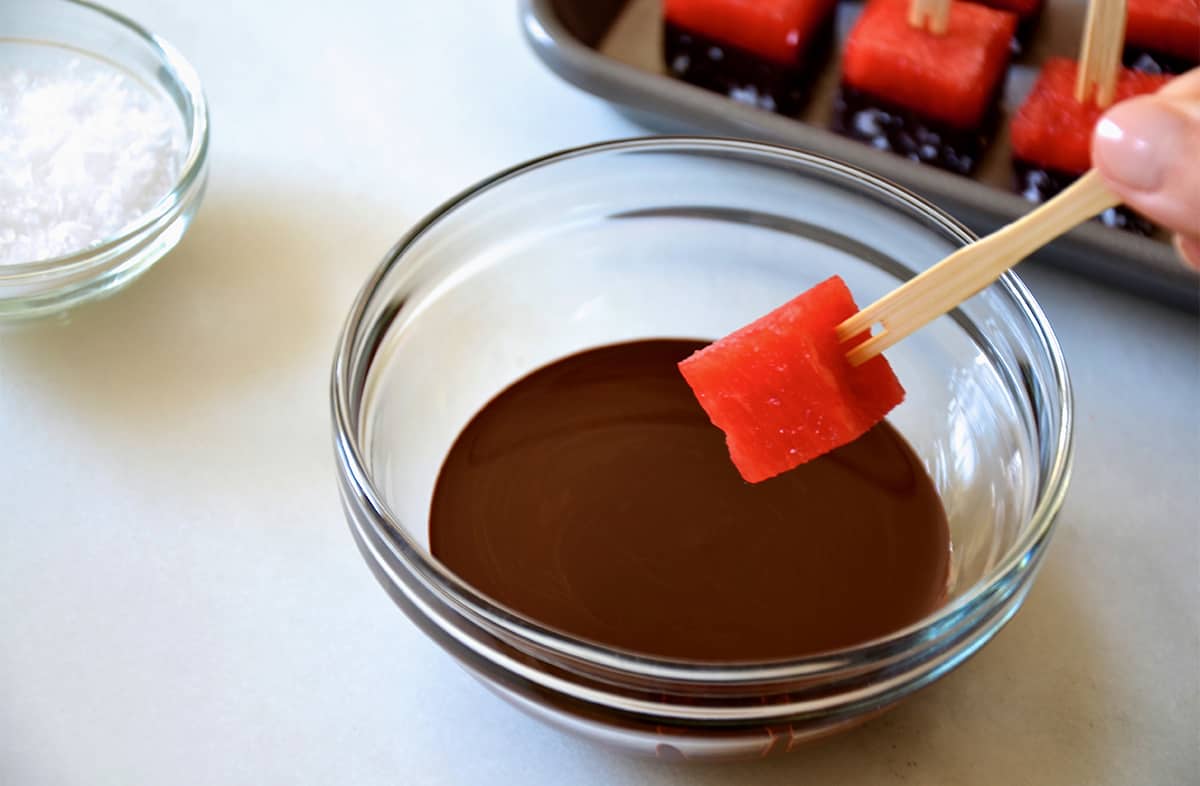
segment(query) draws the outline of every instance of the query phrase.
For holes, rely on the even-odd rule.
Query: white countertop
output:
[[[337,503],[326,385],[335,337],[356,288],[407,226],[447,196],[499,168],[564,146],[641,133],[601,103],[557,81],[527,52],[510,0],[443,3],[114,0],[116,7],[168,38],[194,62],[205,82],[213,113],[212,171],[207,199],[182,246],[121,296],[76,312],[71,319],[0,336],[0,784],[38,784],[678,784],[1195,784],[1200,770],[1200,333],[1196,319],[1044,269],[1022,270],[1062,339],[1076,384],[1078,450],[1074,482],[1042,574],[1020,615],[970,662],[881,720],[783,759],[717,767],[683,767],[626,759],[539,725],[485,691],[411,625],[375,583],[354,548]]]

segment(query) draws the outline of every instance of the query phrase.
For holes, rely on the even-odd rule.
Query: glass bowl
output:
[[[0,11],[0,58],[60,58],[67,54],[101,61],[121,70],[148,89],[154,98],[179,113],[185,133],[186,151],[174,187],[146,213],[110,237],[81,251],[57,257],[17,263],[0,263],[0,322],[47,316],[118,291],[173,248],[182,237],[202,199],[206,180],[209,133],[207,108],[199,79],[191,65],[167,42],[119,14],[83,0],[5,0]]]
[[[953,552],[948,603],[921,622],[874,642],[788,661],[716,664],[645,657],[572,638],[508,610],[461,581],[428,553],[427,513],[439,466],[460,429],[495,393],[539,366],[591,346],[650,337],[720,337],[836,272],[847,281],[860,303],[868,302],[972,239],[971,232],[921,199],[864,171],[814,155],[752,142],[663,137],[602,144],[552,155],[500,173],[436,209],[390,251],[355,301],[337,349],[332,380],[334,442],[345,513],[362,555],[384,588],[420,628],[494,691],[538,718],[624,750],[666,757],[732,758],[787,751],[806,741],[860,724],[948,672],[988,641],[1017,610],[1031,586],[1068,483],[1073,419],[1069,381],[1057,341],[1027,289],[1011,274],[887,352],[909,396],[889,417],[918,452],[939,489],[949,521]]]

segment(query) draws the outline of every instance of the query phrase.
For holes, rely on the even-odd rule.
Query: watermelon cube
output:
[[[867,338],[867,333],[844,345],[836,338],[835,327],[858,310],[844,281],[835,275],[752,323],[702,349],[680,363],[678,367],[714,425],[724,431],[732,461],[746,481],[755,483],[772,477],[859,438],[904,399],[904,391],[886,360],[880,355],[855,368],[844,356],[847,349]]]
[[[1166,56],[1177,64],[1176,68],[1183,70],[1200,63],[1200,0],[1127,0],[1126,43],[1131,47]]]
[[[664,0],[663,54],[668,71],[683,80],[766,110],[797,115],[807,103],[813,82],[833,47],[835,0]]]
[[[990,103],[996,100],[1009,59],[1009,44],[1016,27],[1016,15],[968,2],[955,2],[951,7],[948,32],[940,36],[907,24],[909,0],[870,0],[846,42],[843,55],[843,82],[849,86],[958,129],[978,128]]]
[[[1073,61],[1061,58],[1050,58],[1046,63],[1028,98],[1018,111],[1012,122],[1011,141],[1017,190],[1029,201],[1040,203],[1052,197],[1068,186],[1090,167],[1090,145],[1093,127],[1103,111],[1092,102],[1082,104],[1073,98],[1077,64]],[[1155,91],[1168,81],[1170,77],[1123,69],[1118,76],[1116,101]],[[1118,206],[1104,211],[1097,219],[1105,225],[1143,235],[1152,235],[1155,229],[1153,224],[1125,206]]]
[[[1016,113],[1011,125],[1011,144],[1014,158],[1062,173],[1081,174],[1090,167],[1090,145],[1093,128],[1104,111],[1093,102],[1081,103],[1074,99],[1074,89],[1078,65],[1075,61],[1063,58],[1051,58],[1046,61],[1029,96]],[[1123,68],[1118,77],[1115,102],[1156,91],[1170,79],[1166,76],[1143,73]]]
[[[664,0],[664,17],[667,22],[695,34],[735,47],[761,58],[786,66],[798,64],[802,52],[820,23],[828,17],[836,4],[836,0],[681,0]]]

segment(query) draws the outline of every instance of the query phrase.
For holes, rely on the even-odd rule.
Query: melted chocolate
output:
[[[1014,57],[1019,57],[1029,50],[1042,14],[1042,8],[1040,5],[1034,13],[1018,17],[1016,30],[1010,45],[1010,51]]]
[[[1185,73],[1200,64],[1197,60],[1186,58],[1133,45],[1127,45],[1123,54],[1123,63],[1129,68],[1151,74],[1166,74],[1173,75]]]
[[[937,494],[915,453],[892,427],[884,422],[850,445],[756,486],[743,482],[727,456],[722,433],[711,425],[675,366],[703,344],[690,341],[652,340],[592,349],[538,370],[499,394],[470,422],[451,449],[436,485],[431,510],[430,541],[433,554],[469,584],[520,614],[578,637],[638,653],[702,661],[737,661],[789,658],[868,641],[918,621],[944,601],[949,565],[949,528]]]
[[[1016,189],[1026,200],[1036,204],[1041,204],[1056,195],[1077,180],[1079,175],[1041,167],[1016,158],[1013,162],[1013,169]],[[1152,236],[1156,230],[1153,223],[1124,205],[1108,208],[1093,219],[1109,227],[1126,231],[1143,236]]]
[[[1014,36],[1010,43],[1010,52],[1015,57],[1019,56],[1029,49],[1035,32],[1041,17],[1044,4],[1040,4],[1032,13],[1017,16],[1017,24]],[[980,0],[980,4],[1011,13],[1015,13],[1009,4],[996,0]]]
[[[665,63],[669,72],[680,79],[762,109],[788,115],[797,115],[802,111],[810,96],[812,85],[829,56],[834,35],[835,3],[825,18],[818,24],[793,65],[783,65],[749,51],[690,31],[668,21],[664,22],[663,46]]]
[[[992,139],[1000,120],[999,99],[1004,86],[1002,81],[990,99],[979,127],[971,130],[958,129],[845,84],[841,85],[834,99],[831,127],[835,132],[868,144],[876,149],[894,153],[915,161],[935,166],[958,174],[967,175],[975,169]]]

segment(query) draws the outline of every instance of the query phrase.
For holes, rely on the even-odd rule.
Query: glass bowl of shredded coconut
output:
[[[172,249],[181,238],[202,199],[207,169],[208,126],[206,105],[196,72],[172,46],[119,14],[81,0],[3,0],[0,4],[0,321],[45,316],[117,291]]]

